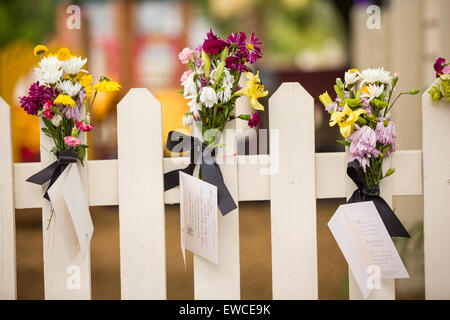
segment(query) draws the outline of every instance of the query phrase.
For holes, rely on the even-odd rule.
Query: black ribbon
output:
[[[378,185],[370,189],[365,188],[364,184],[365,180],[364,173],[358,161],[356,160],[349,163],[347,169],[347,174],[353,181],[357,185],[358,189],[354,191],[351,197],[348,201],[348,203],[353,203],[367,201],[373,201],[378,212],[391,237],[405,237],[410,238],[409,234],[388,204],[386,202],[380,195],[380,190]]]
[[[57,160],[42,170],[27,179],[26,181],[29,182],[40,185],[42,185],[50,180],[50,182],[44,194],[44,198],[50,201],[48,194],[48,190],[54,183],[63,172],[70,163],[77,163],[77,153],[73,151],[68,150],[64,150],[57,153]]]
[[[218,206],[223,216],[224,216],[238,207],[237,206],[223,180],[223,177],[219,166],[214,159],[214,149],[208,147],[197,138],[180,133],[176,131],[169,132],[166,144],[167,149],[174,152],[184,152],[190,149],[190,164],[185,168],[171,171],[164,174],[164,190],[167,191],[179,185],[179,172],[183,172],[192,176],[196,165],[199,164],[201,169],[201,173],[204,181],[216,186],[218,194]]]

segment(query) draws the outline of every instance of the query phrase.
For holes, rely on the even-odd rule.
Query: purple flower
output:
[[[375,129],[376,135],[376,141],[384,146],[391,145],[391,148],[385,153],[385,157],[389,156],[391,153],[395,151],[395,147],[396,131],[394,123],[391,121],[388,122],[387,126],[384,125],[384,121],[381,121],[377,123],[376,131]]]
[[[446,61],[445,59],[440,57],[440,58],[437,59],[434,65],[434,68],[436,72],[436,78],[439,78],[440,74],[442,74],[443,73],[444,65]]]
[[[226,63],[226,67],[233,70],[237,70],[241,72],[245,72],[247,71],[247,67],[242,63],[242,58],[234,56],[229,56],[231,57],[227,57],[225,61]]]
[[[366,112],[368,116],[371,116],[371,109],[369,101],[370,100],[366,97],[361,97],[361,110],[362,108]]]
[[[220,38],[212,32],[212,28],[208,33],[207,35],[207,39],[204,40],[202,48],[205,53],[217,54],[223,50],[224,48],[228,46],[228,43]]]
[[[257,113],[253,113],[251,118],[248,122],[248,126],[251,128],[257,127],[259,123],[260,119],[260,115]]]
[[[247,40],[245,33],[241,32],[240,37],[242,38],[242,42],[238,45],[239,50],[239,54],[246,58],[248,62],[252,64],[262,57],[262,42],[256,37],[254,33],[252,33],[251,38]]]
[[[80,115],[80,111],[78,106],[67,106],[61,111],[65,114],[66,118],[71,119],[78,120]]]
[[[363,126],[363,127],[353,133],[349,138],[351,142],[350,149],[350,154],[349,163],[357,159],[365,173],[366,167],[369,166],[369,159],[372,157],[377,158],[381,153],[376,147],[377,138],[374,130],[367,126]]]
[[[228,44],[232,45],[233,44],[238,46],[242,44],[245,40],[241,37],[240,33],[231,33],[227,38],[227,40]]]
[[[30,86],[29,91],[29,95],[27,96],[20,97],[21,106],[28,114],[37,115],[38,111],[42,109],[43,105],[48,101],[51,101],[57,97],[57,93],[50,88],[44,85],[39,85],[39,82],[35,82]]]

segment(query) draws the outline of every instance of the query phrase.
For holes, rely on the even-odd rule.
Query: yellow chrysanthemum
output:
[[[44,45],[39,45],[35,46],[33,52],[35,57],[36,56],[42,55],[48,52],[48,48]]]
[[[94,85],[93,89],[100,92],[108,92],[117,91],[122,87],[117,82],[109,80],[110,79],[103,79],[100,81],[95,85]]]
[[[61,105],[71,106],[75,106],[76,104],[76,103],[70,96],[63,94],[59,94],[57,98],[54,100],[54,104]]]
[[[90,74],[83,74],[79,79],[80,84],[85,88],[86,94],[88,98],[92,95],[93,90],[92,83],[93,82],[92,75]]]
[[[56,53],[56,55],[60,61],[62,61],[69,60],[72,56],[70,50],[68,48],[64,47],[65,48],[60,48]]]
[[[251,107],[257,110],[265,110],[261,103],[259,103],[258,98],[264,97],[268,95],[268,91],[264,91],[264,86],[261,82],[259,75],[259,70],[255,76],[252,72],[247,72],[246,75],[248,81],[245,82],[246,85],[247,86],[236,92],[237,95],[248,96]]]

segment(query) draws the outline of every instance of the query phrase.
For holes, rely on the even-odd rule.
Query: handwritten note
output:
[[[181,247],[185,264],[185,250],[187,249],[195,254],[204,258],[213,263],[218,264],[218,230],[217,187],[180,171],[180,217],[181,239]]]
[[[367,299],[371,292],[375,287],[371,285],[370,279],[379,275],[372,273],[378,270],[380,279],[386,279],[409,278],[407,271],[379,215],[372,201],[341,205],[337,210],[329,222],[328,225],[342,252],[348,264],[351,271],[354,276],[363,295]]]

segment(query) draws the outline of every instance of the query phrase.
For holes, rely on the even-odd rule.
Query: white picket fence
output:
[[[261,175],[261,169],[270,169],[270,155],[236,156],[234,162],[221,165],[225,182],[236,201],[271,200],[272,282],[274,299],[318,299],[318,283],[316,224],[316,199],[349,197],[356,187],[346,175],[347,157],[345,153],[314,153],[314,100],[299,83],[283,83],[269,100],[270,137],[272,150],[278,145],[278,172],[273,175]],[[182,163],[163,157],[164,138],[161,133],[161,105],[147,89],[131,89],[118,106],[118,160],[95,160],[80,168],[86,194],[91,206],[119,205],[121,299],[166,299],[165,219],[164,204],[178,203],[178,189],[163,192],[163,173],[186,166],[189,158],[183,158]],[[90,256],[72,258],[62,239],[72,227],[69,217],[56,217],[47,231],[46,226],[50,212],[48,202],[42,198],[42,189],[38,186],[25,182],[27,178],[52,162],[54,158],[48,151],[51,145],[50,139],[41,134],[41,163],[13,163],[11,153],[10,107],[0,99],[0,228],[1,232],[0,299],[16,299],[15,209],[43,207],[44,273],[45,299],[91,299]],[[426,290],[427,298],[450,299],[450,277],[447,273],[450,266],[450,185],[450,150],[445,144],[450,136],[450,107],[429,102],[428,93],[423,95],[424,167],[420,150],[398,151],[390,158],[390,165],[397,169],[396,173],[381,184],[382,196],[391,205],[393,196],[425,194],[425,234]],[[223,217],[219,213],[219,265],[213,264],[194,256],[194,281],[195,299],[240,299],[239,208]],[[81,289],[71,291],[66,284],[68,276],[67,269],[71,264],[81,267]],[[395,299],[395,281],[383,280],[381,289],[372,294],[371,299]],[[350,274],[350,299],[358,299],[362,297],[358,287]]]

